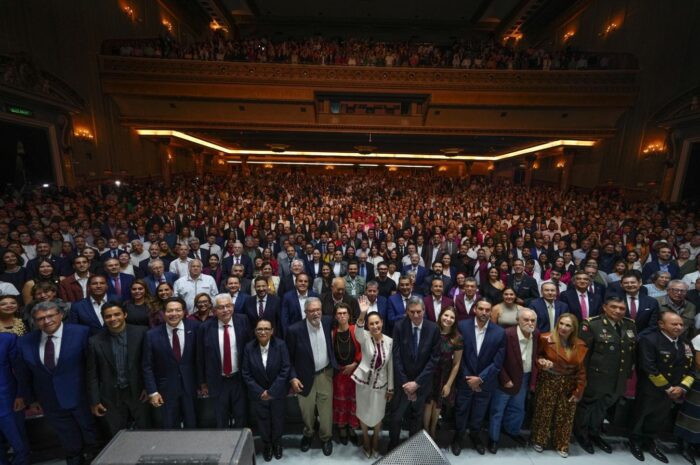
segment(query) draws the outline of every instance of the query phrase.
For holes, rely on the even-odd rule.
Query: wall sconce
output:
[[[327,165],[326,167],[325,165],[325,170],[334,170],[335,168],[335,166],[333,165]]]
[[[130,5],[126,4],[122,7],[122,11],[133,21],[135,20],[136,16],[135,10],[130,6]]]
[[[575,36],[575,32],[573,31],[569,31],[565,33],[563,37],[563,41],[566,42]]]
[[[210,29],[214,31],[215,31],[222,28],[222,27],[216,20],[212,20],[209,25]]]
[[[225,165],[226,163],[226,161],[222,158],[218,158],[217,160],[217,164],[220,165]]]
[[[76,127],[74,130],[74,135],[77,139],[85,141],[92,141],[94,140],[94,136],[91,131],[87,128],[83,127]]]
[[[173,159],[173,155],[169,152],[167,154],[167,161],[168,163],[172,163]]]
[[[643,150],[642,153],[645,159],[650,157],[654,155],[659,155],[665,153],[665,148],[663,144],[659,142],[649,143]]]
[[[566,165],[567,164],[563,161],[558,161],[556,164],[556,168],[559,169],[563,169]]]
[[[616,22],[612,22],[607,25],[606,25],[604,29],[601,33],[600,35],[602,36],[606,36],[611,33],[617,30],[619,26]]]
[[[444,166],[439,166],[438,168],[438,172],[444,172],[448,171],[448,167],[443,165]]]
[[[171,22],[167,19],[163,18],[161,23],[168,32],[172,33],[173,31],[173,26]]]
[[[264,164],[264,168],[268,169],[272,169],[273,168],[273,164],[267,163],[269,164]]]
[[[388,167],[388,171],[393,172],[397,171],[399,169],[395,166],[390,166],[392,167]]]
[[[532,165],[532,169],[535,170],[539,169],[540,167],[539,161],[535,161]]]
[[[488,171],[492,171],[495,170],[495,164],[491,163],[490,163],[487,169]]]

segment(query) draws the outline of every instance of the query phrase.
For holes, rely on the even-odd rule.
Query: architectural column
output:
[[[248,155],[241,155],[241,172],[244,176],[248,176],[250,174],[248,162]]]
[[[564,147],[563,154],[563,167],[559,168],[563,171],[561,173],[560,184],[560,188],[561,192],[565,192],[569,189],[570,185],[571,177],[571,172],[573,165],[574,157],[577,152],[575,148],[568,147]]]
[[[170,152],[170,146],[171,138],[159,138],[155,140],[158,145],[158,153],[161,163],[161,173],[162,179],[166,187],[170,187],[172,180],[172,156]]]
[[[191,151],[193,159],[195,166],[195,173],[197,177],[203,177],[204,173],[204,155],[202,147],[194,147]]]
[[[471,177],[472,169],[474,162],[470,160],[464,162],[464,176],[466,185],[469,185],[471,181]]]
[[[530,188],[532,184],[534,165],[537,159],[535,155],[530,154],[525,157],[525,166],[523,183],[524,187]]]

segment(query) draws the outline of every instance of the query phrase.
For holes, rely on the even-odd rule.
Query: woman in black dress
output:
[[[129,324],[143,326],[150,326],[150,316],[156,307],[154,298],[150,294],[147,284],[141,279],[135,279],[131,286],[131,300],[125,304],[125,308],[127,315],[126,322]]]

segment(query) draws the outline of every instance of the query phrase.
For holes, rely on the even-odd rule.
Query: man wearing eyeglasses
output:
[[[688,291],[688,284],[678,278],[670,281],[667,287],[667,295],[657,298],[659,306],[659,312],[669,310],[679,315],[683,320],[684,328],[682,338],[688,343],[698,332],[698,326],[696,323],[696,309],[694,304],[686,300],[686,296]]]
[[[60,310],[53,301],[38,303],[32,310],[32,318],[38,329],[19,339],[17,372],[20,388],[20,394],[25,404],[36,403],[40,405],[47,421],[54,430],[66,453],[66,460],[69,465],[87,463],[83,453],[95,443],[94,427],[87,400],[85,376],[85,365],[90,329],[81,325],[63,324]]]
[[[243,315],[234,314],[234,306],[230,293],[216,295],[214,302],[214,313],[216,317],[202,324],[198,332],[198,349],[197,353],[198,379],[201,394],[207,395],[213,399],[213,404],[217,406],[217,415],[216,420],[218,429],[231,427],[240,428],[247,426],[247,401],[241,371],[241,364],[245,346],[250,338],[250,331],[247,318]]]

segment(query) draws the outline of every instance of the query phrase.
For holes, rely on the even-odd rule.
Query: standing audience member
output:
[[[336,305],[334,318],[335,324],[332,333],[332,340],[335,358],[338,366],[338,370],[333,377],[333,422],[338,431],[341,444],[347,444],[349,438],[355,444],[357,439],[355,431],[359,426],[356,414],[355,383],[351,377],[362,357],[360,345],[356,337],[356,326],[350,323],[350,306],[342,302]]]
[[[29,449],[24,428],[24,412],[25,404],[21,394],[19,395],[16,375],[17,355],[17,335],[5,332],[0,332],[0,434],[13,450],[14,457],[12,465],[27,465],[29,458]],[[0,463],[7,464],[7,451],[4,444],[0,448]]]

